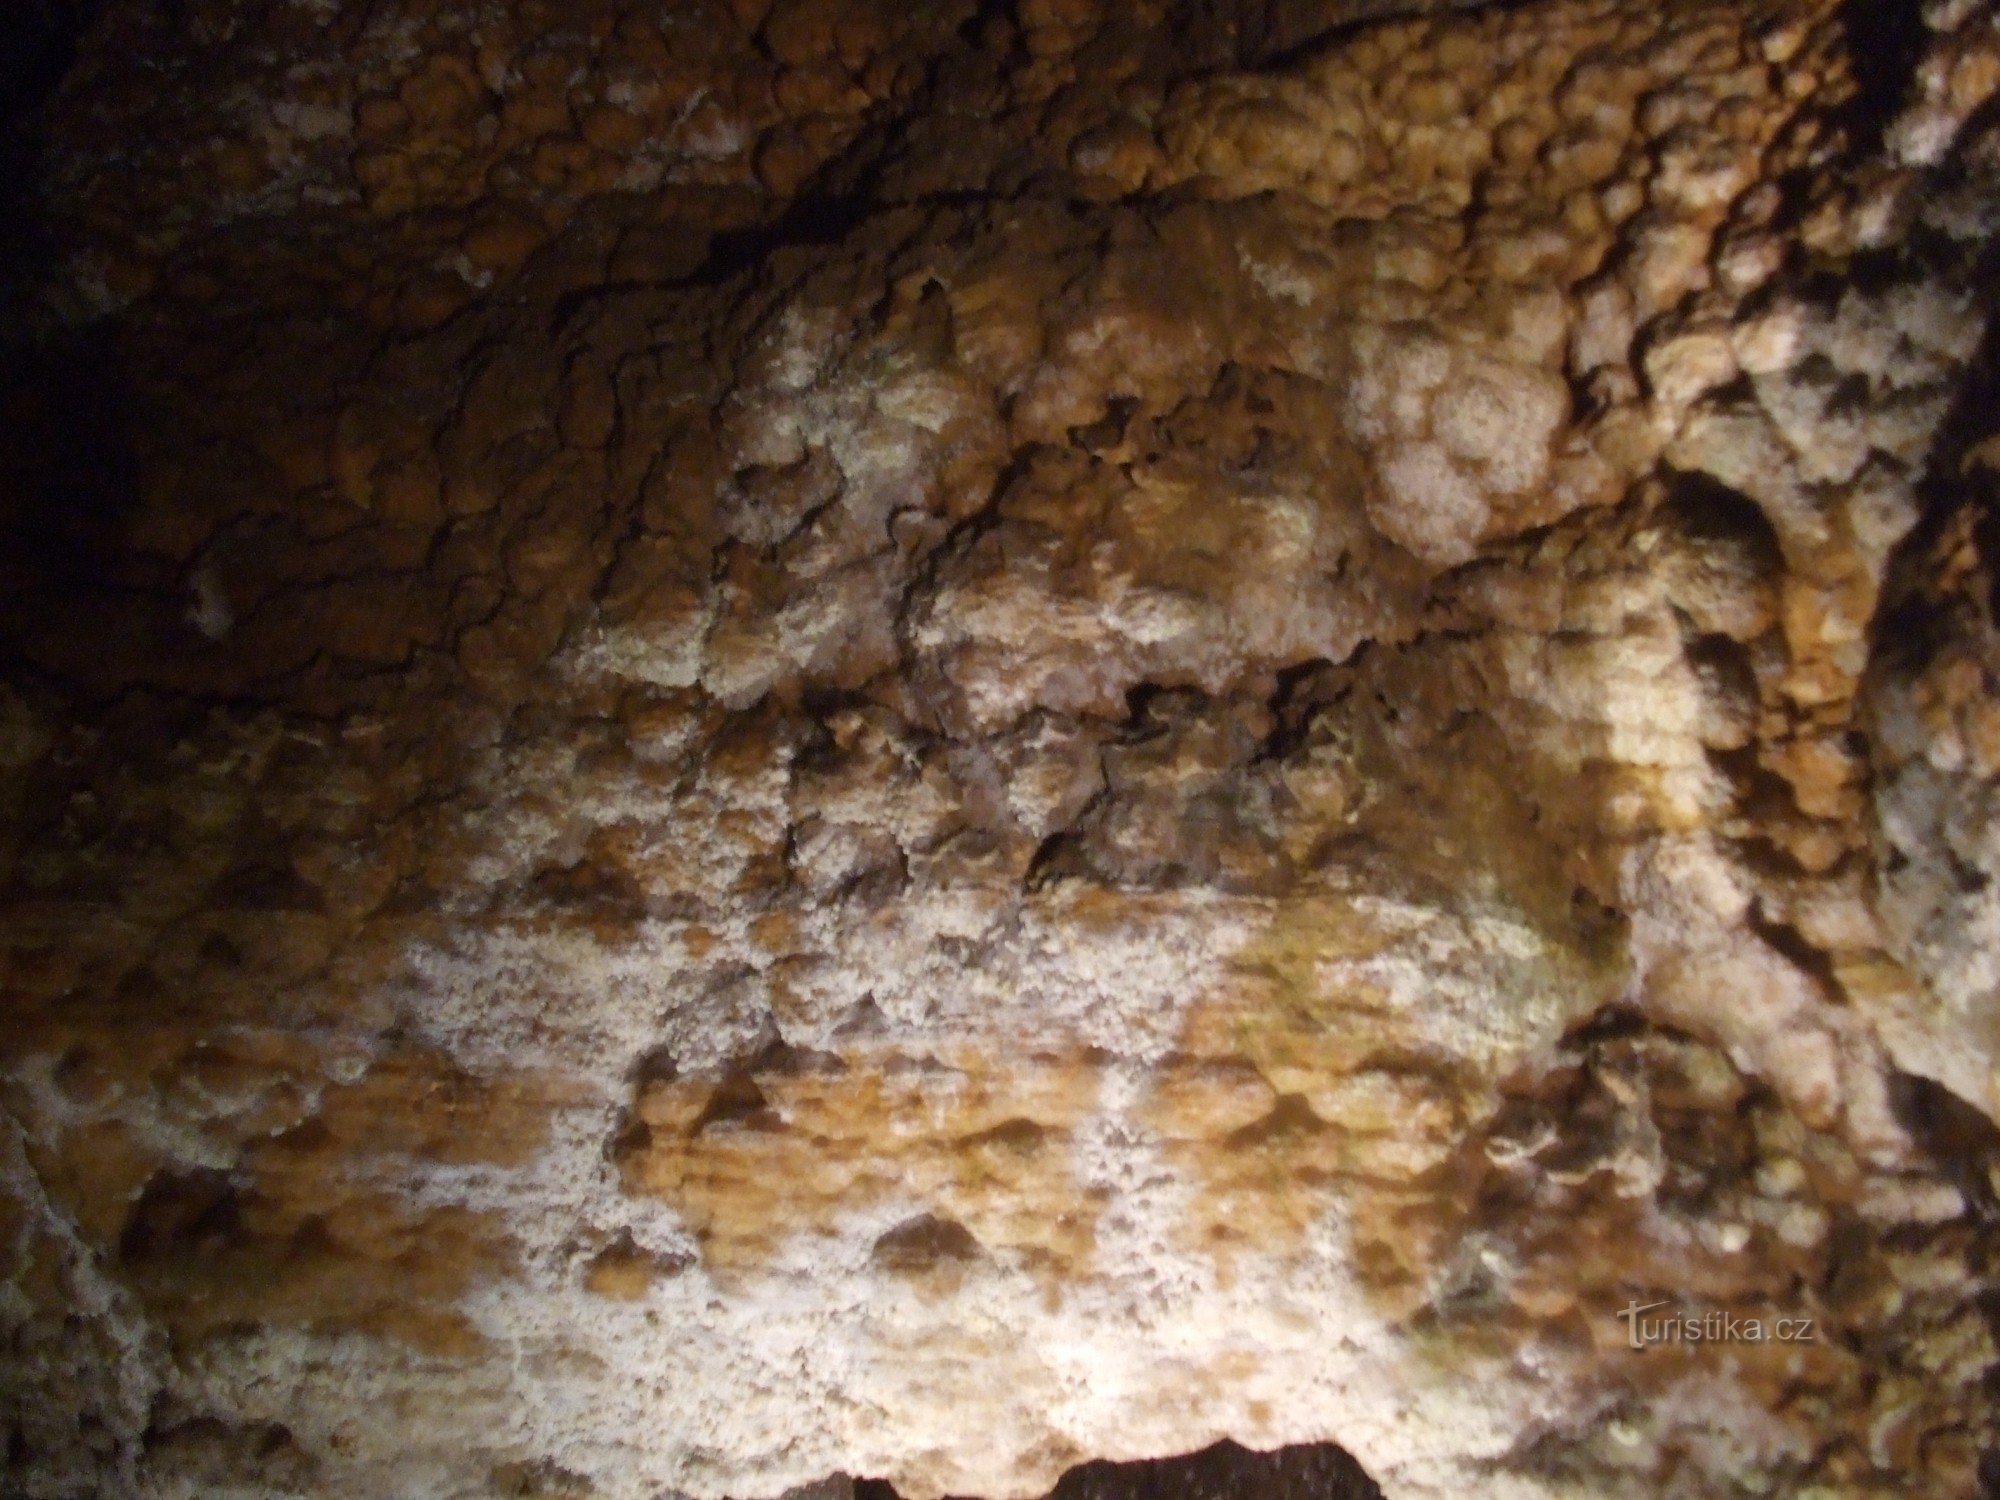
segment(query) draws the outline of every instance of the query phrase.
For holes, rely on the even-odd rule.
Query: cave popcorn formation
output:
[[[60,84],[14,124],[33,161],[5,323],[4,1007],[0,1041],[0,1465],[21,1495],[845,1496],[853,1474],[909,1495],[1026,1500],[1086,1460],[1338,1442],[1387,1496],[1977,1496],[2000,1469],[1992,1301],[2000,1266],[2000,866],[1990,238],[2000,223],[2000,24],[1990,3],[1536,0],[1516,5],[964,3],[391,4],[104,1]],[[1634,1344],[1633,1307],[1812,1323],[1809,1341]]]

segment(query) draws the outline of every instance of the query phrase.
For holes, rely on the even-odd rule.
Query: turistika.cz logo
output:
[[[1696,1316],[1674,1313],[1646,1316],[1673,1305],[1666,1300],[1642,1305],[1634,1302],[1615,1315],[1626,1324],[1629,1346],[1636,1351],[1670,1343],[1692,1344],[1770,1343],[1791,1344],[1816,1342],[1815,1319],[1795,1317],[1764,1318],[1742,1316],[1716,1311]]]

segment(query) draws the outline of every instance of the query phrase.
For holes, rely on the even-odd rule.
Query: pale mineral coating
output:
[[[2000,1170],[2000,681],[1985,246],[2000,221],[2000,35],[1991,5],[1537,0],[1497,8],[1157,3],[303,4],[106,4],[45,116],[41,263],[18,272],[4,438],[5,1037],[0,1039],[0,1485],[23,1496],[771,1495],[839,1473],[884,1477],[908,1497],[1037,1495],[1082,1460],[1334,1440],[1391,1496],[1973,1496],[1992,1445]],[[1813,1317],[1811,1345],[1629,1350],[1618,1307],[1670,1299],[1683,1311]]]

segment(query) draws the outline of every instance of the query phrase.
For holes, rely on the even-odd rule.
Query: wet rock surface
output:
[[[1994,1483],[2000,1024],[1991,336],[2000,29],[1983,3],[1095,4],[270,4],[105,0],[46,98],[19,113],[22,230],[9,234],[0,456],[0,987],[0,1484],[23,1495],[772,1495],[851,1474],[910,1497],[1056,1494],[1968,1495]],[[1639,1337],[1634,1307],[1686,1323],[1806,1321],[1810,1338]]]

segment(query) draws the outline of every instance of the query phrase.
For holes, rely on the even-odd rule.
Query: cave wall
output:
[[[1989,4],[1566,0],[1483,6],[802,0],[646,5],[105,0],[48,95],[23,110],[1,437],[0,1236],[4,1485],[23,1494],[766,1496],[852,1474],[910,1495],[1038,1496],[1085,1461],[1338,1442],[1388,1495],[1976,1495],[1991,1446],[2000,1003],[1995,675],[1991,300],[2000,36]],[[1630,1349],[1621,1307],[1810,1316],[1808,1345]]]

